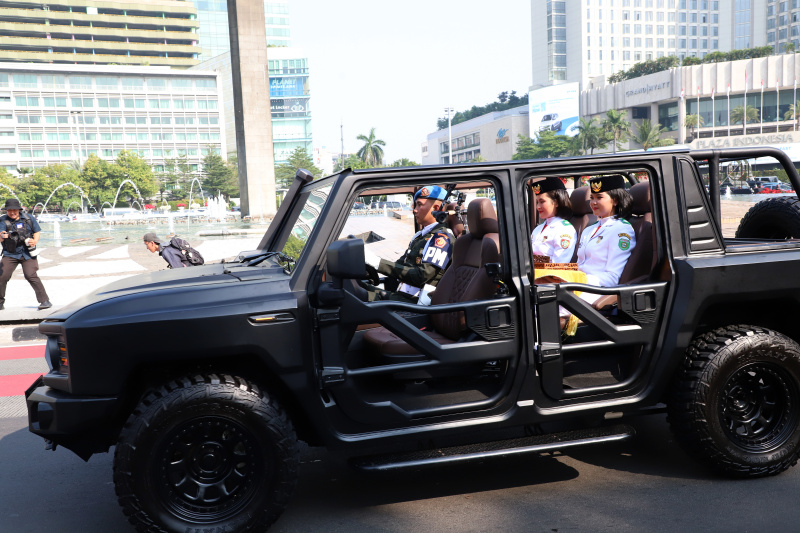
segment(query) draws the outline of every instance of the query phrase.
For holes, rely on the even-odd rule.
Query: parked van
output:
[[[779,184],[781,183],[777,176],[756,176],[747,181],[751,188],[757,189],[766,188],[778,188]]]

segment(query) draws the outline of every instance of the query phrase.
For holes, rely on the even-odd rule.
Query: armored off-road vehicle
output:
[[[679,151],[451,166],[349,170],[316,181],[300,170],[257,250],[244,252],[231,262],[150,273],[112,283],[62,309],[41,322],[50,370],[26,391],[30,430],[46,439],[48,448],[66,447],[85,459],[114,447],[114,482],[121,507],[140,531],[264,531],[290,502],[298,471],[299,442],[347,451],[354,467],[375,471],[451,463],[519,453],[535,453],[631,438],[628,416],[665,412],[678,441],[700,462],[727,476],[754,477],[778,474],[795,464],[800,453],[800,288],[796,273],[800,265],[797,197],[778,197],[757,204],[734,233],[719,190],[721,164],[735,160],[772,157],[782,165],[797,192],[800,181],[790,159],[777,149],[748,149],[736,151]],[[536,222],[534,183],[550,175],[574,182],[572,223],[579,232],[592,223],[585,178],[624,175],[634,199],[631,227],[637,241],[618,286],[604,288],[577,283],[537,284],[529,237]],[[442,213],[456,236],[449,265],[428,305],[367,300],[365,251],[396,260],[418,229],[408,211],[366,214],[351,207],[390,195],[409,194],[431,183],[447,188],[451,200]],[[573,336],[562,333],[559,322],[560,305],[581,319]],[[604,295],[590,306],[577,291]]]

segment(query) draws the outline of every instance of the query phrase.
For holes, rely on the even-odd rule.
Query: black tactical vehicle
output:
[[[796,217],[798,199],[775,199],[780,209],[761,209],[760,223],[724,237],[719,186],[719,165],[731,160],[772,156],[782,164],[797,191],[800,181],[790,159],[777,150],[662,152],[556,160],[347,171],[314,182],[301,170],[256,252],[244,252],[233,262],[151,273],[112,283],[42,321],[49,371],[26,391],[30,430],[46,439],[48,447],[64,446],[86,459],[115,445],[114,482],[123,511],[141,531],[264,531],[289,503],[297,477],[299,441],[349,452],[355,467],[371,470],[415,467],[527,452],[534,453],[633,437],[626,416],[666,412],[678,440],[696,458],[722,474],[740,477],[772,476],[794,465],[800,453],[800,293],[796,273],[800,260],[800,236],[764,222],[773,215]],[[604,288],[573,283],[536,285],[529,237],[535,222],[533,183],[547,175],[573,179],[621,174],[632,182],[636,243],[618,287]],[[445,213],[456,236],[451,262],[427,306],[390,301],[366,302],[364,249],[398,257],[416,230],[406,213],[371,216],[351,211],[355,202],[382,195],[409,194],[431,183],[449,188],[453,202]],[[592,220],[586,186],[573,191],[574,226],[581,232]],[[561,335],[558,314],[562,305],[582,320],[573,336]],[[590,307],[574,290],[606,295]]]

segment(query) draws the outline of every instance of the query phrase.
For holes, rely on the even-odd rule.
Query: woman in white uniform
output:
[[[532,254],[548,256],[553,263],[567,263],[571,261],[577,242],[577,233],[571,223],[566,220],[572,213],[570,198],[561,179],[556,177],[549,177],[533,185],[533,190],[536,195],[536,208],[541,222],[533,231],[531,235]]]
[[[608,287],[618,285],[621,274],[636,244],[634,229],[626,219],[630,216],[633,201],[631,196],[624,188],[624,178],[620,175],[597,178],[590,180],[590,206],[598,221],[584,229],[579,242],[577,258],[579,269],[587,275],[587,284],[603,287]],[[584,293],[580,297],[591,303],[599,299],[601,295]]]

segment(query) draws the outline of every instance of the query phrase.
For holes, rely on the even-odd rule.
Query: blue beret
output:
[[[425,186],[415,193],[414,198],[414,202],[419,198],[428,198],[438,200],[445,200],[447,193],[447,191],[441,187],[437,186]]]

